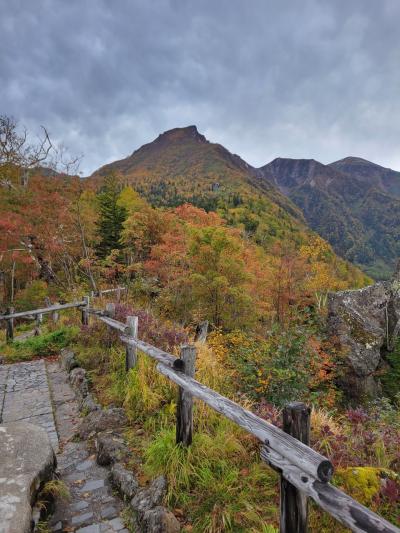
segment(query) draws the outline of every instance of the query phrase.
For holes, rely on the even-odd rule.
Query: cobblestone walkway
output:
[[[58,438],[55,426],[52,408],[46,373],[46,368],[43,360],[26,363],[21,363],[13,365],[7,365],[1,369],[0,376],[0,390],[3,381],[3,396],[2,409],[0,415],[0,419],[2,423],[21,421],[28,422],[39,426],[47,431],[53,446],[56,452],[58,451]]]
[[[60,369],[57,362],[39,361],[0,366],[0,422],[5,423],[18,420],[25,420],[38,425],[47,430],[52,443],[57,453],[58,469],[62,479],[68,487],[71,495],[70,501],[57,501],[55,512],[50,521],[50,527],[54,532],[99,533],[128,533],[120,517],[122,506],[121,501],[113,495],[108,479],[108,470],[97,465],[94,456],[90,456],[85,442],[73,441],[79,421],[78,406],[73,392],[67,381],[67,374]]]

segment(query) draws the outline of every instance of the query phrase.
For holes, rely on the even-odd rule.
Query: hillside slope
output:
[[[165,132],[152,142],[141,147],[125,159],[103,166],[88,179],[97,182],[104,176],[113,172],[123,175],[125,183],[132,186],[155,207],[174,207],[187,202],[210,211],[218,211],[230,224],[243,226],[249,235],[257,235],[257,239],[262,243],[270,243],[278,238],[298,243],[304,239],[304,233],[308,231],[304,218],[300,210],[268,180],[260,180],[257,171],[238,156],[231,153],[221,145],[212,143],[199,133],[194,125],[184,128],[178,128]]]
[[[184,128],[175,128],[160,135],[154,141],[143,146],[126,158],[101,167],[89,178],[89,182],[98,188],[104,176],[114,172],[121,175],[124,183],[131,186],[155,207],[175,207],[186,203],[190,203],[207,211],[216,211],[230,225],[241,229],[245,238],[249,238],[270,253],[275,244],[283,245],[285,249],[292,248],[297,249],[312,242],[316,236],[309,228],[301,211],[274,182],[267,170],[261,172],[249,165],[237,155],[231,153],[221,145],[212,143],[199,133],[194,125]],[[339,277],[357,279],[357,285],[363,276],[358,270],[330,253],[330,257],[326,261],[335,267]]]
[[[400,195],[395,191],[400,191],[400,174],[358,158],[347,158],[330,165],[324,165],[314,160],[301,160],[279,158],[259,169],[264,180],[273,183],[301,209],[307,221],[314,230],[331,243],[337,253],[360,266],[369,274],[377,278],[387,278],[393,269],[396,259],[400,254]]]

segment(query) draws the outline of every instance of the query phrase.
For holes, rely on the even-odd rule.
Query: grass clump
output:
[[[262,531],[266,522],[275,522],[277,517],[277,475],[259,461],[249,448],[247,435],[228,421],[221,419],[221,423],[210,433],[195,433],[192,446],[187,449],[175,444],[175,428],[163,429],[149,445],[144,454],[145,458],[144,471],[150,477],[162,474],[166,475],[168,483],[167,503],[173,507],[183,507],[187,512],[194,531],[214,533],[233,531],[237,532],[252,531]]]
[[[56,330],[35,337],[31,337],[22,341],[15,341],[8,345],[3,345],[1,349],[9,362],[26,361],[41,356],[45,357],[58,354],[61,349],[67,346],[74,341],[78,334],[80,328],[64,326]]]

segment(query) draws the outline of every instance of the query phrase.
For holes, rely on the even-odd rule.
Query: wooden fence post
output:
[[[40,328],[42,324],[43,320],[43,316],[41,313],[36,315],[35,320],[34,336],[39,336],[40,334]]]
[[[56,324],[58,322],[59,318],[59,312],[57,311],[53,311],[51,314],[51,318],[54,324]],[[59,303],[60,302],[55,302],[55,305],[58,305]]]
[[[106,306],[106,315],[111,318],[114,318],[115,316],[115,304],[113,303],[107,303]]]
[[[106,306],[106,316],[110,317],[111,318],[115,318],[115,304],[113,303],[107,303]],[[108,334],[107,347],[111,349],[112,343],[112,338],[113,328],[110,326],[108,326]]]
[[[176,444],[182,443],[183,446],[188,446],[192,443],[193,423],[193,397],[191,394],[180,387],[178,394],[177,410],[176,415]],[[181,347],[180,358],[184,363],[183,372],[190,377],[194,377],[195,373],[196,349],[194,345],[185,345]]]
[[[136,367],[137,361],[137,348],[128,344],[126,346],[126,352],[125,367],[127,372],[132,368]],[[127,335],[132,337],[136,339],[138,338],[138,316],[127,316],[126,321],[127,326],[125,331]]]
[[[89,314],[87,310],[89,308],[90,304],[90,300],[89,296],[84,296],[83,299],[84,303],[85,301],[85,305],[81,310],[81,319],[82,325],[87,326],[89,325]]]
[[[209,323],[206,319],[206,321],[201,322],[197,325],[195,335],[195,342],[199,342],[199,343],[203,344],[206,342],[208,331]]]
[[[307,533],[307,528],[308,503],[306,495],[291,484],[281,475],[280,490],[280,533]],[[285,406],[283,412],[283,430],[287,433],[296,438],[305,444],[309,446],[310,436],[310,408],[303,403],[299,402],[292,402]]]
[[[59,318],[59,314],[57,311],[53,311],[50,316],[53,323],[56,324]],[[46,297],[45,299],[45,303],[46,307],[50,307],[53,305],[49,297]],[[56,303],[57,305],[57,302]]]
[[[6,322],[6,342],[9,343],[13,342],[14,336],[14,319],[8,319]],[[9,307],[7,310],[7,314],[11,314],[14,313],[14,307]]]

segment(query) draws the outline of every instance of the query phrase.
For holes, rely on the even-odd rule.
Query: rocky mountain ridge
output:
[[[256,195],[265,197],[272,212],[282,209],[299,224],[304,224],[304,219],[311,228],[329,242],[338,254],[359,266],[367,273],[377,279],[388,279],[400,250],[400,173],[357,157],[350,157],[325,165],[313,159],[300,159],[278,158],[259,168],[252,167],[239,156],[230,152],[222,145],[210,142],[198,131],[195,125],[182,128],[175,128],[162,133],[153,141],[144,145],[125,158],[102,167],[95,172],[90,179],[98,179],[111,172],[117,172],[155,205],[177,205],[187,201],[209,210],[219,210],[228,198],[236,197],[236,202],[247,202]]]

